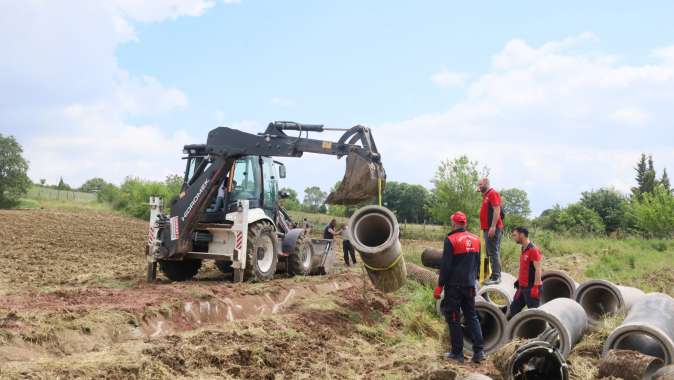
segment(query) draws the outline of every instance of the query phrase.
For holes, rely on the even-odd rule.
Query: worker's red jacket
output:
[[[440,286],[453,286],[474,287],[479,276],[480,271],[481,253],[480,239],[475,235],[462,229],[457,229],[448,234],[447,238],[445,239],[438,284]]]

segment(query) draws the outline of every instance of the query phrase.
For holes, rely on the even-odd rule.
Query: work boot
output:
[[[484,352],[483,351],[479,351],[475,353],[474,353],[471,359],[472,362],[475,363],[481,363],[486,357]]]
[[[491,276],[489,279],[484,282],[484,285],[492,285],[499,284],[501,281],[500,277]]]
[[[448,360],[452,360],[459,363],[464,363],[464,358],[463,354],[455,354],[451,352],[448,352],[444,354],[444,358]]]

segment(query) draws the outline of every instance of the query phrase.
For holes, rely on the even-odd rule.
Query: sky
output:
[[[74,187],[95,176],[120,184],[127,175],[156,180],[183,171],[182,145],[205,142],[208,131],[218,126],[228,126],[254,133],[263,131],[269,121],[288,120],[344,129],[360,123],[371,128],[390,180],[422,184],[428,188],[440,161],[464,155],[489,168],[493,187],[526,189],[534,215],[556,204],[564,205],[578,200],[582,192],[608,186],[627,193],[634,184],[634,167],[642,152],[653,155],[659,175],[664,167],[674,171],[674,3],[662,1],[640,3],[616,1],[542,3],[534,1],[504,2],[391,1],[137,0],[64,1],[42,0],[0,0],[0,134],[16,136],[30,162],[30,178],[55,183],[61,178]],[[315,184],[327,191],[343,175],[345,162],[331,156],[306,155],[300,159],[285,159],[289,174],[282,185],[300,190]],[[338,132],[313,136],[338,140]]]

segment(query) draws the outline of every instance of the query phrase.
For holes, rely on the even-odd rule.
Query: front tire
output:
[[[188,280],[195,276],[199,270],[202,264],[202,261],[197,259],[187,259],[183,260],[165,260],[159,261],[159,267],[161,271],[166,277],[172,281],[183,281]]]
[[[258,282],[271,280],[275,274],[278,260],[278,246],[276,238],[276,232],[269,222],[263,221],[250,225],[248,233],[246,260],[246,264],[244,274],[245,281]]]

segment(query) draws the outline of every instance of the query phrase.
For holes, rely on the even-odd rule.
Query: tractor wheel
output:
[[[226,274],[230,274],[233,270],[231,261],[215,261],[215,264],[222,273]]]
[[[278,260],[278,250],[276,237],[276,233],[271,224],[265,221],[261,221],[250,225],[248,233],[246,263],[244,274],[244,280],[254,282],[271,280],[275,274]]]
[[[184,260],[179,260],[175,261],[171,260],[165,260],[159,261],[159,266],[162,273],[172,281],[184,281],[192,278],[199,270],[202,264],[202,260],[192,259],[186,259]]]
[[[307,275],[310,273],[313,253],[313,247],[309,239],[304,235],[300,235],[296,242],[293,252],[290,252],[288,259],[288,273],[291,275]]]

